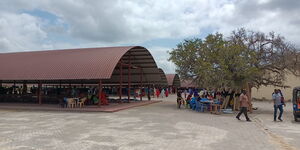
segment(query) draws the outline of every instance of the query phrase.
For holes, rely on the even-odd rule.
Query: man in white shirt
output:
[[[277,117],[277,110],[279,109],[280,112],[278,118],[279,121],[283,121],[281,117],[282,117],[283,112],[283,108],[282,104],[283,106],[282,100],[281,102],[282,97],[278,90],[276,89],[275,89],[273,94],[272,95],[272,99],[274,103],[274,121],[276,121]]]

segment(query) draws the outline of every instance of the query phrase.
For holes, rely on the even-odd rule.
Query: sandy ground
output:
[[[185,149],[192,150],[196,150],[203,149],[207,150],[240,149],[262,150],[287,149],[300,149],[300,132],[300,124],[292,121],[291,108],[290,104],[286,107],[286,111],[284,115],[284,122],[272,122],[272,104],[265,102],[258,102],[254,104],[260,109],[249,115],[254,122],[239,121],[234,118],[234,114],[229,114],[213,115],[209,113],[196,112],[189,109],[177,109],[174,94],[169,97],[162,99],[163,102],[145,106],[129,109],[114,113],[95,113],[87,112],[83,113],[71,112],[35,111],[0,110],[0,150],[50,150],[54,149],[61,150],[96,150],[100,149],[109,150],[129,150],[133,149],[160,150],[160,149],[181,150]]]

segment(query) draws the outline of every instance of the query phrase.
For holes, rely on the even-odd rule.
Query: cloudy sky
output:
[[[24,51],[71,48],[111,46],[138,45],[143,46],[150,50],[156,61],[159,67],[163,68],[166,73],[174,73],[175,67],[172,63],[167,61],[168,57],[167,51],[173,48],[184,39],[196,37],[205,37],[208,33],[220,32],[226,35],[235,29],[242,27],[253,30],[266,32],[273,31],[286,37],[287,40],[293,43],[297,46],[300,46],[300,0],[141,0],[31,0],[0,0],[0,52]]]

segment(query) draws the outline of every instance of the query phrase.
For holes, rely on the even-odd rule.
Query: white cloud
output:
[[[150,52],[154,58],[159,68],[162,68],[166,74],[174,73],[176,68],[176,67],[172,62],[168,61],[169,55],[168,56],[168,51],[169,51],[173,48],[165,47],[147,47],[147,48]]]
[[[245,0],[151,0],[144,1],[128,0],[103,0],[99,1],[77,0],[29,0],[25,1],[21,0],[2,0],[0,3],[0,51],[14,51],[44,49],[53,49],[89,46],[87,47],[125,45],[139,45],[144,42],[156,39],[182,39],[190,37],[196,37],[208,30],[214,32],[218,31],[227,34],[233,30],[240,27],[244,27],[265,32],[274,31],[284,36],[293,43],[300,46],[300,20],[299,16],[300,12],[299,8],[300,4],[300,0],[255,0],[251,1]],[[163,47],[159,45],[153,45],[148,48],[152,51],[158,65],[165,69],[165,72],[174,72],[175,65],[167,61],[168,55],[166,51],[171,50],[172,46],[168,47]],[[42,18],[23,12],[37,9],[51,13],[58,17],[58,24],[49,24],[46,18]],[[61,40],[57,37],[51,37],[54,32],[59,36],[67,37],[70,41],[66,40]],[[63,27],[65,23],[69,28]]]
[[[229,33],[233,30],[240,27],[244,27],[251,30],[266,32],[270,32],[273,31],[286,37],[287,40],[295,44],[300,47],[300,37],[299,39],[300,31],[299,27],[300,25],[300,16],[299,18],[300,11],[299,7],[300,7],[300,0],[289,0],[285,1],[279,0],[256,0],[252,1],[242,0],[243,1],[238,1],[234,4],[234,8],[232,11],[232,15],[228,15],[223,17],[218,20],[219,27],[219,31],[225,33]]]
[[[43,48],[43,39],[47,38],[47,33],[42,30],[40,26],[40,21],[36,18],[27,14],[0,13],[0,47],[2,51],[19,50],[28,50],[36,48],[37,44],[41,44]]]

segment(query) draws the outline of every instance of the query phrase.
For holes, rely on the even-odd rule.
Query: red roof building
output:
[[[168,80],[168,85],[176,88],[179,88],[181,85],[179,76],[176,74],[166,74],[167,82]]]
[[[159,84],[158,85],[166,84],[166,81],[164,80],[160,69],[158,69],[155,61],[150,53],[146,48],[139,46],[129,46],[127,47],[112,47],[90,48],[71,49],[59,50],[36,51],[28,52],[0,53],[0,87],[2,83],[39,84],[39,89],[42,84],[99,84],[100,91],[103,85],[119,85],[121,88],[125,83],[129,89],[133,85],[142,86]]]

